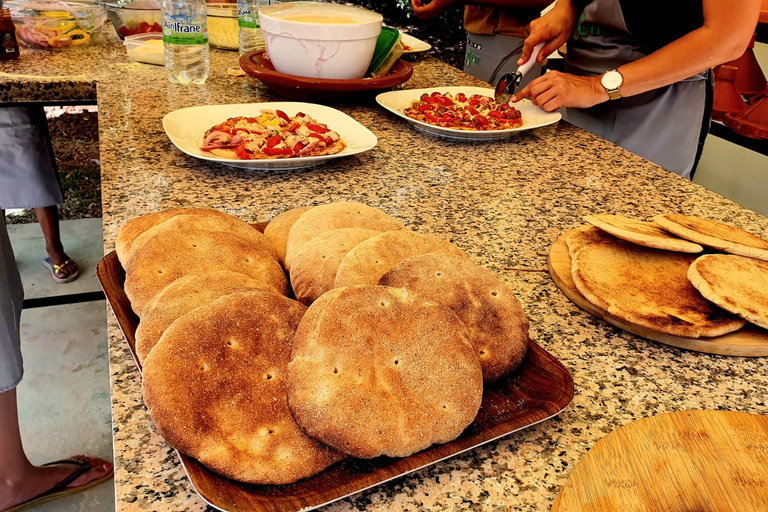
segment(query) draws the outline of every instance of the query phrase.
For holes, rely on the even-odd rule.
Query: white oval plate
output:
[[[461,92],[467,95],[478,94],[494,97],[494,89],[477,87],[454,86],[450,87],[438,87],[426,89],[418,89],[391,91],[379,94],[375,100],[386,109],[413,124],[415,128],[428,133],[444,137],[462,139],[497,139],[510,137],[519,132],[542,127],[555,123],[563,116],[558,112],[549,113],[534,104],[527,99],[512,105],[522,113],[523,125],[514,129],[479,131],[462,130],[431,125],[408,117],[403,113],[413,100],[419,99],[422,94],[435,92],[450,93],[454,96]]]
[[[408,47],[403,53],[407,55],[411,54],[424,52],[429,50],[433,47],[428,43],[408,34],[404,32],[400,31],[401,35],[401,39],[402,43]]]
[[[240,168],[259,170],[277,169],[282,170],[296,169],[314,166],[329,160],[357,154],[370,150],[377,145],[377,137],[368,129],[348,115],[338,110],[322,105],[298,102],[267,102],[259,103],[198,106],[180,109],[166,114],[162,122],[165,131],[172,143],[186,154],[197,158]],[[215,125],[237,116],[258,117],[262,109],[279,109],[292,116],[301,111],[309,115],[338,133],[346,144],[346,148],[337,154],[317,156],[258,160],[236,160],[214,156],[201,150],[205,132]]]

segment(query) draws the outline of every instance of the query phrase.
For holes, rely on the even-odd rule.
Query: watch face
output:
[[[611,90],[617,89],[621,86],[623,79],[622,75],[616,71],[610,71],[605,73],[601,79],[601,83],[606,89]]]

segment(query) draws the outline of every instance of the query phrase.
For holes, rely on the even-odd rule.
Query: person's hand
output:
[[[537,58],[537,62],[541,63],[551,54],[567,42],[576,25],[576,10],[568,1],[558,0],[554,7],[543,16],[534,20],[530,24],[530,35],[525,39],[521,56],[517,62],[518,66],[524,64],[529,58],[535,46],[542,42],[546,43],[542,48]]]
[[[586,77],[563,73],[556,71],[551,71],[532,81],[524,88],[511,98],[512,103],[518,102],[525,98],[530,98],[532,102],[547,112],[551,112],[564,107],[587,108],[610,99],[608,93],[600,83],[601,76]]]
[[[419,18],[423,18],[424,19],[438,16],[444,12],[459,0],[432,0],[431,2],[428,0],[411,0],[411,4],[415,15]]]

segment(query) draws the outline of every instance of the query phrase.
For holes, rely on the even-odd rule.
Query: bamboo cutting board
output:
[[[576,466],[555,501],[552,512],[647,512],[755,512],[768,510],[768,418],[759,415],[725,411],[684,411],[664,414],[639,420],[619,428],[599,441]]]
[[[565,295],[580,307],[595,316],[613,325],[631,333],[657,342],[685,349],[714,354],[734,356],[746,356],[751,357],[768,355],[768,331],[757,326],[749,323],[739,330],[725,335],[709,338],[684,338],[654,331],[647,328],[616,317],[589,302],[577,289],[571,275],[571,260],[565,240],[567,233],[560,236],[551,246],[548,260],[549,272],[554,282]]]

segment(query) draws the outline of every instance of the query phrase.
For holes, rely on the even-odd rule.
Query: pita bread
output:
[[[380,210],[358,202],[335,202],[314,207],[300,216],[290,229],[286,244],[285,268],[290,271],[293,256],[305,243],[321,233],[335,229],[355,227],[377,230],[381,232],[404,229],[403,224]]]
[[[380,284],[386,286],[403,287],[413,291],[432,301],[438,302],[450,308],[466,325],[470,342],[477,352],[482,368],[484,382],[493,382],[515,370],[522,362],[528,346],[528,320],[513,292],[491,272],[465,257],[433,252],[404,259],[381,278]]]
[[[269,239],[272,244],[281,265],[284,265],[285,261],[286,243],[289,230],[296,220],[305,212],[313,207],[300,207],[291,209],[276,216],[269,222],[264,231],[264,235]]]
[[[149,229],[177,215],[185,214],[190,215],[228,215],[217,210],[205,208],[174,208],[145,215],[133,219],[126,223],[121,229],[116,240],[115,249],[121,265],[125,268],[127,263],[129,252],[132,245],[136,238]]]
[[[739,228],[723,223],[697,217],[679,214],[668,214],[654,217],[653,221],[666,230],[682,238],[716,249],[729,253],[768,261],[768,240],[765,240]]]
[[[576,252],[591,243],[602,241],[611,241],[616,240],[616,237],[592,225],[585,225],[567,232],[565,236],[565,241],[571,258],[573,258]]]
[[[600,214],[598,215],[588,215],[583,217],[585,221],[619,238],[642,246],[671,251],[690,253],[698,253],[704,251],[702,246],[674,236],[654,223],[641,221],[616,215]]]
[[[696,256],[647,248],[617,240],[616,242],[595,242],[578,251],[572,261],[572,276],[577,289],[588,301],[618,318],[660,333],[689,338],[710,337],[722,335],[736,330],[744,325],[744,321],[730,314],[703,298],[687,279],[687,271]]]
[[[688,278],[704,297],[721,307],[761,327],[768,329],[768,262],[735,255],[712,254],[702,256],[695,260],[688,270]]]
[[[157,293],[177,279],[187,275],[200,274],[223,270],[241,273],[262,283],[266,287],[286,296],[289,292],[289,285],[283,270],[274,258],[264,252],[262,247],[253,245],[253,241],[234,234],[197,229],[188,225],[178,228],[172,219],[163,223],[153,237],[140,247],[134,247],[128,261],[124,289],[134,311],[141,317],[145,306]]]
[[[361,242],[379,234],[379,231],[362,228],[344,228],[324,232],[310,240],[297,252],[294,258],[290,273],[290,281],[297,300],[303,304],[309,305],[321,295],[334,287],[334,283],[339,265],[348,252]]]
[[[359,244],[348,253],[339,266],[334,287],[339,287],[366,284],[377,285],[381,277],[401,261],[409,257],[432,252],[441,252],[462,257],[467,257],[462,251],[448,241],[436,236],[418,233],[406,230],[382,233]]]
[[[145,358],[160,338],[165,330],[177,319],[200,306],[210,303],[222,296],[237,292],[258,289],[264,289],[264,284],[243,274],[229,271],[220,271],[203,274],[184,276],[174,281],[158,293],[148,302],[143,311],[141,321],[135,331],[135,351],[140,364],[143,364]]]
[[[252,291],[227,295],[180,318],[171,325],[147,357],[143,370],[143,389],[144,401],[158,430],[168,443],[181,452],[197,459],[213,471],[239,481],[257,484],[287,484],[313,475],[341,459],[341,455],[307,436],[298,428],[289,411],[285,391],[286,368],[290,358],[291,340],[306,308],[295,301],[268,291]]]
[[[159,232],[171,229],[182,231],[188,229],[203,230],[215,233],[227,233],[239,236],[249,241],[253,247],[276,261],[277,255],[268,239],[254,227],[238,218],[230,215],[220,212],[216,214],[179,214],[148,229],[135,239],[129,252],[126,268],[130,261],[132,254],[138,250]]]
[[[339,450],[357,457],[370,458],[379,456],[404,457],[437,443],[444,443],[457,437],[472,422],[480,407],[483,388],[481,367],[474,350],[468,341],[465,326],[450,309],[421,297],[412,291],[379,286],[358,286],[330,290],[311,305],[296,332],[291,362],[288,367],[287,393],[290,408],[298,424],[311,436]]]

